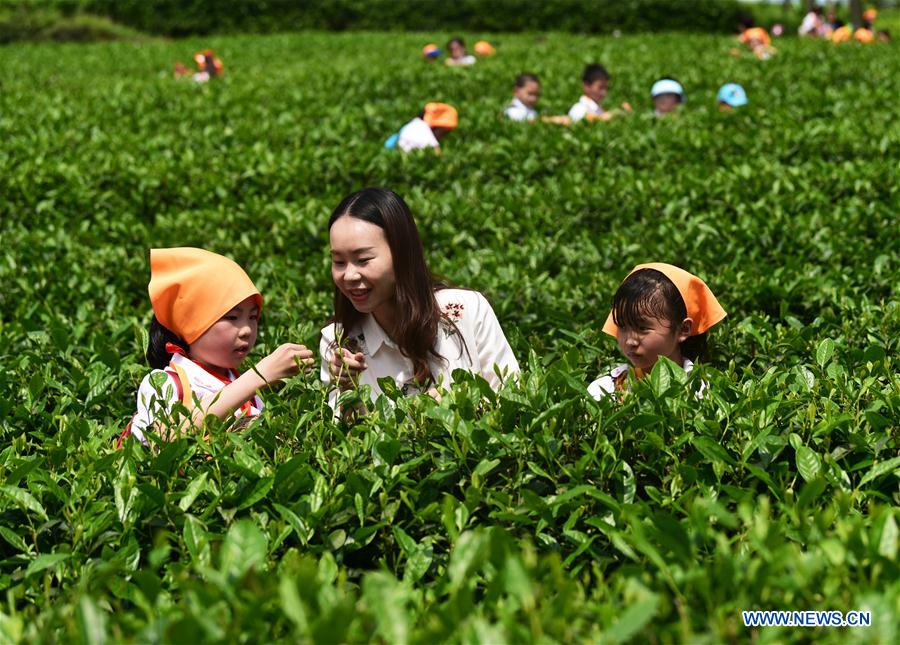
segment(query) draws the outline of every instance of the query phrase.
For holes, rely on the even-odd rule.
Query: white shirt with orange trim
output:
[[[131,422],[131,433],[143,443],[148,443],[144,433],[153,430],[153,424],[170,416],[174,407],[179,401],[179,389],[174,376],[164,370],[156,369],[146,375],[142,381],[137,394],[137,411]],[[189,381],[193,400],[195,401],[211,398],[227,384],[193,361],[182,354],[173,354],[171,363],[183,369]],[[249,414],[245,414],[240,408],[233,413],[236,418],[259,415],[265,407],[259,396],[253,396]],[[228,381],[233,382],[238,376],[229,369]]]
[[[481,375],[495,390],[500,387],[502,380],[495,371],[495,367],[505,377],[519,374],[519,365],[491,306],[480,292],[449,288],[436,291],[435,297],[440,308],[459,331],[459,336],[444,321],[439,327],[435,350],[444,360],[433,358],[428,361],[436,385],[447,387],[452,381],[452,371],[461,369]],[[383,393],[377,379],[391,376],[404,394],[414,394],[420,391],[414,384],[413,363],[403,355],[396,344],[380,326],[372,314],[367,314],[357,328],[351,330],[342,339],[343,344],[354,346],[364,354],[367,367],[360,375],[359,383],[370,386],[373,400]],[[335,348],[336,323],[323,328],[320,344],[321,366],[321,380],[327,384],[331,382],[329,367]],[[333,406],[338,396],[333,392],[329,399]]]
[[[614,368],[606,375],[592,382],[588,387],[588,392],[596,401],[616,393],[616,381],[631,367],[627,364],[620,364]],[[695,365],[691,360],[684,358],[682,367],[686,373],[690,373]],[[708,386],[705,382],[701,384],[697,394],[698,397],[702,396]]]
[[[605,112],[603,108],[594,100],[582,94],[577,103],[574,104],[568,113],[573,122],[581,120],[588,116],[602,116]]]
[[[439,148],[439,143],[430,126],[421,117],[416,117],[399,130],[398,147],[407,152],[415,149],[432,148]]]

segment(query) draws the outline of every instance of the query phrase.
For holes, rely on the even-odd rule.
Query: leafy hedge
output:
[[[513,32],[536,30],[556,30],[607,34],[615,29],[631,32],[674,30],[705,32],[731,32],[737,27],[741,10],[735,0],[429,0],[407,1],[385,0],[246,0],[225,3],[219,0],[48,0],[65,12],[84,11],[105,16],[147,33],[180,36],[191,34],[292,31],[310,29],[339,30],[448,30]],[[21,6],[32,5],[26,0],[2,0],[2,5]]]
[[[549,642],[898,642],[900,447],[899,237],[900,187],[900,108],[894,98],[900,63],[894,46],[842,46],[792,39],[769,61],[730,57],[731,37],[669,35],[602,39],[559,34],[504,36],[498,56],[463,70],[425,64],[417,55],[425,34],[306,34],[74,46],[50,44],[6,48],[0,72],[0,223],[0,630],[0,639],[16,642],[384,641]],[[112,443],[133,410],[135,389],[145,371],[147,248],[197,244],[241,261],[267,296],[259,355],[290,339],[312,343],[331,306],[326,224],[330,210],[346,193],[365,185],[388,185],[406,197],[416,213],[434,270],[489,295],[525,369],[521,384],[494,394],[469,376],[445,400],[401,399],[353,425],[333,424],[314,373],[266,395],[268,413],[252,431],[182,439],[156,451]],[[712,334],[713,358],[689,381],[663,364],[622,403],[589,401],[584,385],[618,358],[615,344],[599,331],[617,282],[632,265],[650,259],[681,263],[706,278],[730,314]],[[597,58],[612,70],[609,104],[629,100],[637,111],[629,118],[565,129],[500,121],[516,73],[530,68],[544,79],[543,111],[561,114],[579,96],[581,66]],[[389,153],[381,142],[429,99],[451,100],[461,111],[461,127],[446,138],[442,155]],[[744,629],[740,609],[870,609],[874,625],[867,629]],[[207,43],[225,60],[226,76],[205,86],[171,80],[171,65]],[[660,73],[676,74],[689,90],[684,114],[664,121],[650,118],[649,85]],[[720,115],[713,106],[717,86],[728,80],[744,83],[752,103],[741,111]],[[689,391],[703,377],[711,394],[697,401]]]

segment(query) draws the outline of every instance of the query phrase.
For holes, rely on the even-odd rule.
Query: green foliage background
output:
[[[419,61],[420,45],[451,34],[366,34],[220,38],[166,43],[20,46],[0,50],[0,364],[0,632],[7,641],[136,640],[496,641],[759,640],[896,641],[900,591],[898,556],[898,386],[900,154],[897,47],[786,41],[771,61],[729,57],[729,37],[666,35],[614,39],[548,35],[493,36],[500,54],[465,71]],[[434,270],[489,296],[526,371],[520,384],[495,394],[468,377],[442,402],[400,399],[352,426],[333,423],[314,373],[268,395],[265,419],[244,435],[214,429],[209,443],[190,437],[156,450],[112,447],[133,407],[149,318],[147,248],[191,244],[226,254],[243,264],[267,297],[259,355],[290,339],[313,344],[331,308],[326,223],[331,209],[349,190],[383,184],[403,194],[415,211]],[[713,358],[690,382],[664,363],[622,403],[589,401],[584,385],[618,360],[614,343],[599,331],[615,287],[632,265],[650,259],[678,263],[705,277],[730,314],[712,336]],[[614,73],[608,105],[631,101],[637,114],[613,122],[562,128],[506,123],[499,118],[516,73],[530,69],[544,79],[543,111],[561,114],[578,97],[580,68],[597,59]],[[461,110],[461,127],[447,138],[442,156],[385,152],[381,142],[430,100],[448,100]],[[864,630],[747,630],[740,609],[871,609],[874,626]],[[210,45],[225,61],[226,76],[207,87],[171,80],[171,65]],[[690,93],[683,115],[665,120],[650,119],[649,84],[659,75],[676,74]],[[727,80],[744,84],[752,105],[734,114],[715,111],[715,90]],[[699,401],[689,393],[703,377],[711,394]]]
[[[55,10],[68,15],[84,12],[104,16],[147,33],[175,36],[216,33],[279,32],[303,29],[338,30],[428,30],[441,29],[506,31],[553,30],[608,34],[615,29],[630,31],[658,31],[675,29],[696,32],[730,32],[735,29],[743,12],[752,10],[740,7],[736,0],[458,0],[451,2],[440,0],[399,1],[393,0],[242,0],[230,2],[215,0],[0,0],[0,7],[20,12]]]

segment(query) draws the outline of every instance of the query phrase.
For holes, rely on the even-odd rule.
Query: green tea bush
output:
[[[40,4],[55,7],[64,12],[86,12],[106,16],[147,33],[181,36],[193,34],[297,31],[301,29],[339,30],[421,30],[514,31],[555,30],[594,33],[609,33],[616,29],[634,32],[674,30],[697,32],[731,32],[737,27],[742,11],[736,0],[547,0],[424,0],[401,2],[394,0],[246,0],[225,3],[214,0],[45,0]],[[0,4],[26,10],[34,7],[32,0],[0,0]]]
[[[668,35],[612,39],[549,35],[493,36],[500,54],[465,71],[419,61],[420,44],[449,35],[367,34],[217,38],[166,43],[16,46],[2,50],[0,109],[0,479],[0,632],[5,641],[161,642],[232,641],[408,642],[763,641],[897,642],[900,589],[898,550],[900,255],[900,135],[896,94],[900,62],[894,45],[862,47],[793,40],[768,62],[729,56],[729,37]],[[315,373],[266,394],[266,416],[242,434],[214,425],[209,442],[190,436],[153,449],[113,443],[133,410],[148,325],[148,247],[192,244],[224,253],[245,266],[267,298],[259,355],[290,339],[314,346],[331,306],[326,220],[342,196],[364,185],[388,185],[406,198],[415,212],[433,268],[455,283],[483,291],[491,300],[525,370],[520,381],[496,393],[466,374],[442,402],[389,395],[355,423],[334,423]],[[621,402],[589,400],[586,383],[618,360],[615,343],[600,332],[616,285],[634,264],[650,260],[675,262],[704,277],[730,314],[712,333],[712,356],[689,377],[664,361]],[[581,66],[597,59],[613,72],[609,104],[631,101],[637,114],[610,122],[561,127],[507,123],[499,118],[517,72],[531,69],[544,80],[544,113],[562,113],[579,97]],[[429,100],[450,100],[462,117],[440,155],[385,152],[381,143]],[[874,624],[866,629],[747,629],[742,609],[870,609]],[[171,80],[171,63],[208,44],[224,58],[226,74],[207,86]],[[662,73],[679,76],[690,98],[675,119],[650,119],[649,84]],[[752,103],[740,112],[717,113],[714,92],[726,80],[743,83]],[[710,384],[707,397],[692,396],[701,378]]]

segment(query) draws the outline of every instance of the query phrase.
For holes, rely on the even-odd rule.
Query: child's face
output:
[[[583,94],[598,104],[602,104],[608,92],[608,80],[604,79],[598,79],[590,83],[583,82]]]
[[[533,81],[528,81],[521,87],[514,87],[514,96],[520,100],[525,105],[530,108],[533,108],[537,103],[540,97],[541,91],[540,83]]]
[[[448,48],[451,58],[456,59],[460,59],[466,55],[466,50],[465,46],[458,42],[453,42],[449,43]]]
[[[654,104],[655,108],[658,113],[668,113],[673,111],[679,104],[679,98],[677,94],[671,93],[666,93],[654,97]]]
[[[680,343],[688,338],[693,326],[693,319],[687,318],[679,325],[673,325],[668,321],[663,321],[655,318],[651,318],[644,321],[640,328],[629,328],[619,325],[617,333],[617,341],[620,349],[634,367],[639,368],[644,371],[649,371],[655,364],[660,356],[665,356],[681,366],[683,359],[680,350]]]
[[[383,229],[377,225],[346,214],[335,221],[330,230],[330,241],[332,261],[332,275],[335,285],[360,313],[375,313],[379,310],[393,310],[395,303],[396,285],[392,254]]]
[[[727,103],[721,100],[718,104],[718,108],[720,112],[730,111],[733,109],[732,106]]]
[[[190,358],[210,366],[225,369],[236,369],[254,347],[257,339],[259,310],[255,298],[251,296],[240,303],[223,316],[215,323],[198,339],[190,345]]]

